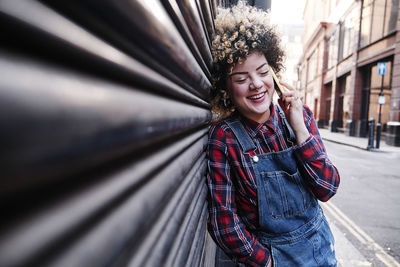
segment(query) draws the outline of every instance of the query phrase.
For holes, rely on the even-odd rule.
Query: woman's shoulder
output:
[[[208,135],[208,140],[207,149],[208,153],[213,153],[211,152],[216,150],[220,151],[223,151],[223,153],[226,153],[227,149],[227,140],[231,139],[230,134],[230,130],[227,124],[222,120],[214,122],[213,122],[210,127]]]
[[[210,127],[209,134],[210,137],[215,136],[224,136],[227,134],[229,135],[231,132],[231,130],[226,121],[226,119],[222,120],[221,120],[213,122]]]

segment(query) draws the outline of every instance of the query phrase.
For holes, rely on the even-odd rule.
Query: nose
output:
[[[250,83],[250,88],[253,89],[258,90],[263,87],[263,81],[262,83],[261,79],[257,78],[253,78],[251,84]]]

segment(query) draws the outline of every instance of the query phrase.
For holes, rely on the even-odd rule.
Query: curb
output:
[[[348,143],[335,140],[324,137],[321,138],[325,141],[327,141],[339,144],[348,146],[356,148],[367,151],[380,152],[381,152],[380,150],[376,149],[372,148],[374,149],[367,149],[367,147],[363,147],[356,145],[350,144]]]
[[[366,151],[378,153],[400,153],[400,149],[399,151],[389,151],[382,149],[374,148],[370,148],[357,145],[352,144],[345,142],[336,140],[329,138],[320,136],[325,141],[326,141],[342,145],[344,145],[352,147]]]

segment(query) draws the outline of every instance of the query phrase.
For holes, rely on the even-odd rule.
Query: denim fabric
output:
[[[255,233],[259,241],[269,248],[272,256],[274,267],[283,267],[298,266],[311,267],[315,266],[326,267],[337,266],[334,248],[334,239],[328,224],[315,196],[309,192],[298,169],[292,148],[282,151],[250,156],[256,173],[260,231]],[[255,149],[254,143],[239,121],[226,121],[238,139],[244,152],[248,152]]]

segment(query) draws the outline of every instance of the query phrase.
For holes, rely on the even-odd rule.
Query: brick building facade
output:
[[[299,62],[298,71],[300,80],[299,87],[304,102],[312,109],[320,127],[328,128],[332,131],[339,132],[354,136],[366,136],[368,129],[368,121],[371,117],[378,121],[379,108],[378,99],[383,94],[385,102],[381,106],[381,120],[383,127],[383,134],[386,144],[400,146],[400,23],[399,0],[307,0],[304,11],[304,18],[303,55]],[[378,62],[386,62],[386,76],[378,75]]]

